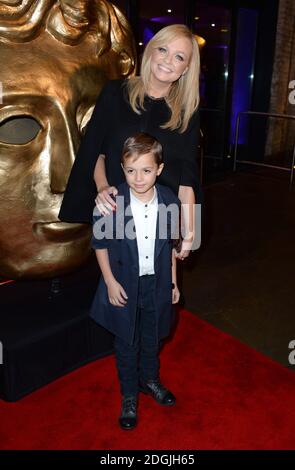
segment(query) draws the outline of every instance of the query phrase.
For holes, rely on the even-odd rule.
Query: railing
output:
[[[199,148],[200,156],[200,169],[199,167],[200,175],[200,183],[203,184],[203,178],[204,160],[204,135],[201,128],[200,129],[200,138],[198,148]]]
[[[248,160],[237,160],[237,152],[239,132],[240,122],[240,118],[242,114],[249,115],[257,115],[284,119],[288,119],[295,120],[295,116],[285,114],[267,113],[263,112],[247,111],[242,111],[238,113],[236,124],[235,135],[234,160],[233,170],[235,173],[236,169],[237,163],[244,163],[252,165],[261,166],[278,169],[291,172],[290,173],[289,189],[293,188],[292,187],[294,174],[295,156],[295,141],[294,144],[293,153],[291,165],[291,168],[268,164],[265,163],[255,162]]]

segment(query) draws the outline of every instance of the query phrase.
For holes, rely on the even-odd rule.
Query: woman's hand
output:
[[[184,238],[183,239],[180,252],[176,254],[177,259],[182,260],[186,259],[189,255],[192,247],[195,234],[195,209],[194,211],[196,201],[193,188],[188,186],[179,186],[178,196],[181,202],[181,232]]]
[[[95,200],[96,206],[99,211],[101,215],[105,216],[110,214],[109,210],[110,211],[114,211],[116,208],[116,203],[112,197],[111,198],[111,193],[114,197],[115,196],[119,193],[118,192],[117,188],[113,186],[106,186],[99,191]]]
[[[189,255],[190,254],[193,243],[193,241],[192,239],[186,240],[184,238],[181,244],[181,248],[179,252],[175,252],[177,253],[175,255],[177,259],[182,260],[186,259]]]
[[[107,287],[109,300],[112,305],[116,306],[123,307],[127,302],[128,297],[123,287],[114,279],[108,283]]]
[[[174,287],[172,291],[172,304],[174,304],[178,303],[180,296],[180,294],[177,284],[174,284]]]

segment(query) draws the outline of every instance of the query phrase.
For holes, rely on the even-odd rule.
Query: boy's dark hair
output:
[[[135,161],[142,155],[149,153],[153,154],[155,161],[158,166],[163,162],[162,155],[162,146],[159,141],[150,135],[146,133],[141,132],[127,138],[124,144],[121,159],[122,164],[124,164],[126,158],[133,156]]]

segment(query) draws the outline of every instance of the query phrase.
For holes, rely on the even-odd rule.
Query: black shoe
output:
[[[151,395],[159,404],[167,406],[171,406],[175,404],[176,400],[175,396],[167,389],[161,384],[159,380],[148,380],[148,381],[144,383],[140,381],[139,388],[139,390],[143,392],[145,394]]]
[[[119,422],[122,429],[126,430],[133,429],[137,424],[137,397],[135,396],[124,396],[122,400],[122,407],[121,414],[119,418]]]

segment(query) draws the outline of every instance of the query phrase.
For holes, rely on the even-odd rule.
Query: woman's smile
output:
[[[163,71],[167,73],[171,73],[172,71],[172,70],[161,64],[158,64],[158,68]]]

